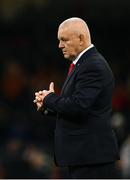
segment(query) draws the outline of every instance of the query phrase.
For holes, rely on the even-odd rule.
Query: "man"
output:
[[[112,107],[111,109],[112,94],[114,83],[112,72],[108,64],[101,54],[97,50],[91,42],[90,32],[86,23],[81,18],[69,18],[60,24],[58,31],[59,47],[62,51],[65,58],[70,60],[74,64],[74,68],[68,75],[64,84],[60,95],[56,95],[54,91],[54,84],[52,81],[50,84],[49,90],[40,91],[35,93],[35,98],[34,102],[37,105],[37,109],[45,114],[53,113],[57,114],[55,134],[55,161],[58,166],[67,166],[70,173],[70,178],[116,178],[116,172],[115,163],[118,158],[118,151],[116,141],[110,123]]]

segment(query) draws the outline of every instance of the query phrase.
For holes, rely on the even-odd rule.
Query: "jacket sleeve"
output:
[[[84,66],[77,74],[74,84],[75,84],[74,90],[71,96],[66,97],[62,96],[59,96],[54,93],[51,93],[45,97],[44,102],[45,107],[48,108],[57,113],[74,116],[76,115],[85,114],[89,111],[89,109],[92,105],[98,96],[101,92],[103,87],[103,74],[102,69],[97,66],[86,68],[86,66]]]

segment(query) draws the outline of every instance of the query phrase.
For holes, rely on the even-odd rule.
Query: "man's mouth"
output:
[[[62,51],[64,55],[66,52],[66,51]]]

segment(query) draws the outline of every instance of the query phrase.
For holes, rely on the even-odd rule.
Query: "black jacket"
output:
[[[55,134],[55,153],[56,163],[60,166],[80,165],[89,164],[103,163],[115,161],[118,157],[118,150],[115,136],[111,127],[112,98],[112,94],[114,86],[114,80],[112,72],[108,64],[100,53],[93,47],[83,54],[77,63],[75,67],[66,80],[63,86],[62,91],[60,97],[53,93],[51,93],[45,97],[44,102],[45,108],[46,110],[55,112],[57,116]]]

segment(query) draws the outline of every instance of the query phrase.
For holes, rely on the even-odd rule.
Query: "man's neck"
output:
[[[83,50],[76,58],[76,59],[73,60],[73,64],[76,64],[82,55],[87,51],[93,47],[95,46],[92,44],[91,45]]]

